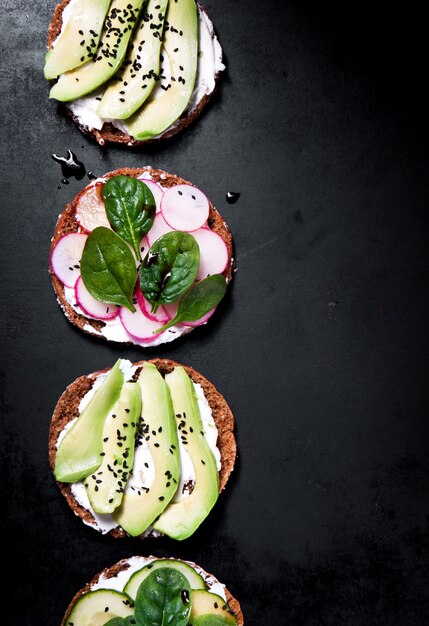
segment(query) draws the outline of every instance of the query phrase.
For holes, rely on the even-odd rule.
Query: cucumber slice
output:
[[[157,569],[167,567],[176,569],[186,577],[192,589],[205,589],[204,579],[189,565],[183,561],[164,559],[153,561],[153,562],[144,567],[133,574],[124,588],[124,592],[131,598],[135,600],[140,585],[150,573]]]
[[[83,594],[77,601],[72,610],[65,620],[65,626],[103,626],[111,619],[115,617],[125,617],[133,615],[133,605],[128,596],[115,590],[102,589]]]
[[[208,616],[215,616],[220,619],[219,624],[228,624],[232,625],[236,624],[236,620],[224,599],[219,595],[203,590],[195,590],[192,594],[192,606],[190,618],[190,624],[200,624],[200,621],[196,621],[197,616],[201,621],[201,626],[206,623],[202,618],[208,618]],[[211,621],[207,621],[207,624],[211,624]]]

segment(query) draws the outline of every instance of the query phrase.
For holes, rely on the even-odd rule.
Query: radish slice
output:
[[[149,242],[146,236],[142,239],[142,240],[139,247],[142,259],[143,258],[144,258],[148,252],[150,248]]]
[[[155,216],[153,224],[150,230],[146,236],[150,246],[158,239],[162,236],[168,232],[175,230],[169,226],[164,219],[161,213],[160,213]]]
[[[170,320],[174,318],[176,314],[178,309],[179,301],[178,301],[171,304],[164,304],[163,307],[164,311],[166,314],[168,318],[168,320]]]
[[[226,269],[229,259],[229,255],[227,247],[222,238],[215,232],[207,228],[203,228],[191,233],[196,240],[200,249],[200,264],[197,276],[197,280],[201,280],[212,274],[220,274]]]
[[[138,305],[135,312],[133,313],[125,307],[120,307],[119,315],[121,323],[128,334],[134,339],[138,341],[143,340],[149,342],[153,341],[158,337],[160,333],[154,334],[153,333],[160,328],[160,323],[152,320],[145,316],[143,312]]]
[[[106,304],[95,299],[88,291],[84,284],[81,275],[77,281],[75,287],[75,293],[77,304],[85,314],[93,318],[101,320],[107,320],[112,319],[119,314],[119,307],[113,304]]]
[[[151,309],[152,305],[145,298],[139,288],[137,291],[137,300],[140,307],[144,315],[150,320],[158,322],[160,326],[166,324],[170,319],[164,310],[163,306],[161,304],[157,309],[156,313],[152,313]]]
[[[67,287],[73,288],[80,275],[80,262],[84,246],[87,238],[87,234],[77,233],[70,233],[62,237],[56,244],[52,252],[50,263],[52,270],[58,279]]]
[[[164,191],[160,185],[154,181],[148,179],[141,176],[137,178],[148,186],[154,197],[156,205],[156,213],[159,213],[161,210],[161,201]]]
[[[209,214],[209,202],[206,196],[198,189],[192,186],[182,184],[170,188],[164,193],[161,203],[161,212],[165,220],[173,229],[188,232],[192,232],[202,227],[207,221]]]
[[[97,184],[85,188],[80,195],[76,209],[76,218],[80,225],[86,230],[90,232],[96,227],[101,226],[111,228],[110,224],[108,220],[102,195],[102,189],[105,183],[95,183]]]
[[[180,322],[180,325],[190,327],[196,327],[205,324],[211,316],[212,316],[216,309],[216,307],[215,307],[204,316],[198,320],[191,322]]]

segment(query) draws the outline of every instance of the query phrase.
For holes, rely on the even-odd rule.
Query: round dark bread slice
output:
[[[101,130],[88,128],[80,123],[77,117],[73,115],[69,108],[64,105],[66,112],[70,116],[81,131],[85,134],[94,138],[101,147],[107,144],[119,143],[131,147],[136,147],[145,144],[153,143],[161,140],[168,139],[183,130],[199,117],[203,110],[209,102],[216,91],[218,82],[220,76],[220,72],[215,73],[215,87],[210,94],[205,94],[191,111],[185,111],[175,124],[165,131],[158,137],[143,141],[136,140],[131,136],[123,132],[110,123],[105,123]],[[71,0],[62,0],[55,8],[48,30],[47,43],[48,49],[52,48],[53,43],[60,33],[62,26],[62,15],[65,8]],[[198,9],[209,17],[206,10],[201,3],[197,0]],[[213,38],[216,37],[215,31],[213,31]]]
[[[234,434],[234,419],[233,414],[225,399],[211,382],[190,366],[183,366],[192,380],[202,386],[206,398],[211,408],[213,417],[218,431],[217,447],[219,448],[221,456],[221,469],[219,475],[219,493],[224,489],[233,470],[236,457],[236,442]],[[78,407],[81,400],[92,387],[98,375],[107,372],[110,368],[87,375],[81,376],[68,386],[61,396],[55,408],[51,423],[49,437],[49,459],[51,470],[54,471],[56,452],[56,444],[60,434],[68,423],[79,415]],[[57,482],[61,492],[76,515],[89,524],[95,524],[94,518],[90,512],[79,504],[73,496],[70,484]],[[164,375],[170,372],[180,364],[169,359],[156,359],[147,360],[156,366],[160,373]],[[119,527],[108,532],[115,537],[125,537],[126,533]],[[143,365],[144,361],[140,361],[132,364],[139,367]]]
[[[67,609],[60,626],[68,626],[67,619],[71,611],[78,600],[84,594],[89,592],[94,585],[98,582],[101,576],[108,578],[112,578],[116,576],[121,572],[127,570],[129,567],[129,559],[123,559],[111,567],[106,567],[103,571],[93,577],[92,580],[76,593]],[[243,626],[244,622],[244,618],[240,604],[232,595],[229,590],[225,587],[226,600],[236,619],[238,626]],[[198,567],[206,578],[212,576],[212,575],[204,571],[199,565]],[[196,564],[190,561],[184,561],[192,567],[197,567]]]
[[[58,302],[69,321],[85,332],[108,341],[105,337],[99,334],[100,329],[104,326],[104,322],[92,319],[78,313],[72,308],[65,297],[64,286],[49,267],[52,283]],[[149,172],[153,180],[160,183],[167,188],[180,184],[193,184],[178,176],[148,166],[140,168],[122,168],[105,174],[103,178],[110,178],[114,176],[121,175],[137,177],[145,172]],[[57,241],[66,234],[76,232],[79,228],[79,224],[76,218],[76,210],[79,200],[85,189],[83,189],[66,207],[59,217],[55,229],[50,248],[50,258]],[[208,224],[210,228],[220,236],[226,244],[231,261],[223,273],[228,282],[231,278],[233,273],[233,247],[231,233],[221,216],[209,200],[210,206]],[[194,329],[189,326],[183,334],[190,333]],[[90,332],[87,327],[93,327],[94,333]]]

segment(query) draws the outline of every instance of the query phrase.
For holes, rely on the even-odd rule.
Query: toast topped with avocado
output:
[[[45,77],[52,82],[50,97],[64,103],[69,113],[82,131],[94,137],[101,146],[107,143],[121,143],[131,146],[172,136],[190,124],[201,112],[214,92],[219,75],[224,68],[221,48],[211,21],[202,5],[194,0],[63,0],[56,8],[48,31],[48,47],[44,69]]]
[[[133,169],[125,168],[111,172],[87,185],[66,207],[59,217],[51,244],[50,269],[52,283],[59,303],[69,320],[85,332],[112,341],[150,347],[169,342],[208,322],[224,295],[233,272],[232,237],[222,218],[204,194],[182,178],[148,167]]]
[[[126,626],[133,625],[142,626],[148,624],[159,626],[166,623],[170,626],[244,626],[244,617],[239,603],[225,586],[195,563],[171,558],[159,559],[155,557],[135,556],[118,562],[97,575],[75,595],[66,612],[61,626]]]
[[[112,369],[80,377],[68,387],[59,400],[54,412],[50,430],[49,451],[50,465],[62,493],[73,510],[87,524],[102,532],[118,537],[127,535],[143,537],[164,534],[179,541],[189,537],[207,517],[225,486],[234,467],[236,452],[233,415],[226,401],[211,383],[195,370],[166,359],[158,359],[133,363],[120,359]]]

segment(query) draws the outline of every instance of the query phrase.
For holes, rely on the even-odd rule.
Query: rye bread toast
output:
[[[111,567],[106,567],[103,571],[93,577],[91,581],[87,583],[84,587],[75,594],[66,612],[62,621],[61,626],[67,626],[67,618],[79,598],[83,595],[91,590],[92,586],[98,582],[101,576],[108,578],[112,578],[116,576],[121,572],[129,568],[129,564],[128,559],[123,559]],[[244,622],[244,618],[240,604],[232,595],[229,590],[225,587],[226,600],[236,619],[238,626],[243,626]],[[204,578],[212,576],[207,572],[206,572],[199,566]],[[196,564],[190,561],[185,561],[192,567],[196,567]]]
[[[185,110],[181,117],[169,128],[158,137],[143,141],[137,140],[120,130],[110,123],[105,123],[101,130],[93,129],[81,124],[78,119],[70,110],[67,106],[63,105],[64,109],[83,133],[94,138],[101,147],[107,144],[121,144],[130,147],[136,147],[145,144],[153,143],[161,140],[168,139],[177,134],[187,127],[198,118],[217,90],[217,84],[220,76],[220,72],[215,73],[215,88],[211,93],[203,95],[202,97],[190,111]],[[71,0],[62,0],[55,8],[48,30],[47,43],[47,48],[51,49],[54,41],[61,32],[63,11]],[[207,15],[207,11],[199,1],[197,1],[198,9]],[[216,35],[213,30],[213,39]]]
[[[213,417],[218,431],[217,445],[221,455],[221,469],[219,475],[219,493],[224,489],[234,467],[236,456],[236,442],[234,434],[234,419],[232,411],[226,401],[213,384],[193,368],[188,366],[183,366],[192,380],[202,386],[206,398],[211,408]],[[49,436],[49,459],[51,470],[54,471],[56,452],[56,444],[60,434],[68,423],[79,415],[79,403],[84,396],[93,386],[96,376],[109,370],[104,370],[80,377],[70,384],[61,396],[55,408],[52,419]],[[88,524],[94,524],[95,521],[90,511],[81,506],[75,499],[72,493],[70,484],[57,483],[72,510]],[[161,359],[157,358],[147,361],[154,364],[163,376],[180,364],[168,359]],[[117,538],[127,536],[121,528],[110,530],[110,534]],[[133,364],[141,367],[145,361],[140,361]]]
[[[100,329],[106,324],[102,321],[94,320],[76,312],[66,299],[64,286],[49,267],[52,283],[58,302],[69,321],[83,331],[109,341],[100,334]],[[180,184],[193,184],[177,176],[148,166],[140,168],[123,168],[107,173],[102,177],[107,179],[113,176],[122,175],[136,177],[148,171],[154,181],[161,183],[163,187],[168,188]],[[58,240],[66,234],[77,232],[79,228],[79,224],[76,218],[76,210],[80,197],[84,193],[83,189],[66,207],[60,215],[56,225],[50,248],[50,256]],[[229,257],[231,261],[223,273],[228,282],[231,278],[233,273],[233,247],[231,234],[223,219],[210,201],[210,209],[208,223],[209,227],[221,237],[227,246]],[[183,334],[190,332],[194,328],[188,327]]]

